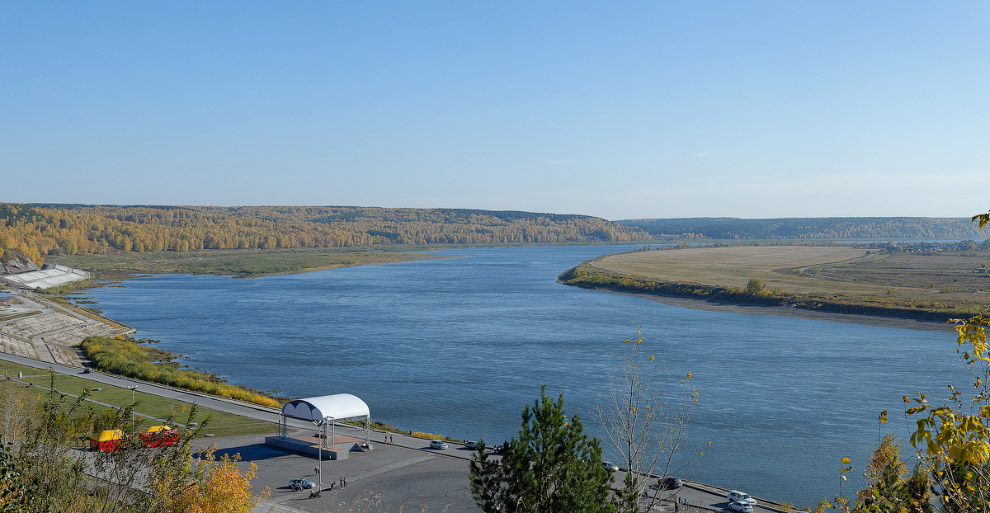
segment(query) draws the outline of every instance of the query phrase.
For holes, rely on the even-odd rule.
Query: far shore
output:
[[[753,304],[744,304],[715,300],[688,298],[680,296],[622,292],[597,287],[594,291],[626,295],[650,300],[671,306],[701,310],[719,312],[778,316],[846,323],[880,327],[949,332],[953,330],[954,325],[950,323],[938,322],[891,316],[880,316],[827,312],[784,306],[768,306]]]

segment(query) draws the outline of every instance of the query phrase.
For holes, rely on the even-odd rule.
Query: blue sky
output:
[[[990,209],[990,3],[877,1],[539,2],[100,2],[7,2],[0,4],[0,201],[129,204],[257,205],[262,204],[477,208],[589,214],[611,219],[655,217],[968,216]]]

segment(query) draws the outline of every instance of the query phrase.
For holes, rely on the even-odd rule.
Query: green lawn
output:
[[[273,434],[278,430],[275,424],[260,421],[199,406],[196,421],[202,424],[206,418],[211,418],[199,435],[212,434],[216,436],[225,436],[255,434]],[[149,416],[165,419],[172,415],[179,424],[186,421],[191,404],[142,392],[139,384],[134,396],[136,401],[135,414],[142,419],[136,424],[139,429],[161,423],[144,417]],[[87,387],[92,391],[90,397],[96,401],[122,407],[130,404],[132,395],[129,389],[94,382],[81,377],[55,374],[55,389],[61,392],[78,395]],[[0,360],[0,372],[6,371],[11,377],[16,377],[18,372],[23,372],[24,381],[47,388],[51,383],[49,374],[44,370]],[[106,408],[94,403],[87,403],[87,407],[97,412]],[[43,389],[33,388],[40,394],[44,393]],[[99,391],[91,390],[100,387]]]

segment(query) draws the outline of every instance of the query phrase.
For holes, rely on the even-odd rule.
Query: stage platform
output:
[[[291,437],[269,436],[265,437],[265,444],[277,448],[315,457],[319,456],[320,437],[316,434],[307,436]],[[344,435],[338,435],[334,437],[328,437],[323,449],[323,458],[330,460],[338,460],[347,459],[349,451],[359,451],[371,450],[371,447],[365,448],[361,446],[365,439]]]

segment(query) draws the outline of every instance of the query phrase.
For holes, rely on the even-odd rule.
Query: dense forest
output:
[[[40,264],[49,255],[103,254],[112,251],[135,252],[186,251],[208,249],[252,249],[337,248],[376,245],[427,244],[512,244],[622,242],[645,240],[650,237],[641,230],[589,216],[542,214],[524,212],[451,209],[395,209],[364,207],[299,207],[277,206],[235,207],[111,206],[0,203],[0,258],[6,250],[19,250]]]
[[[637,219],[616,221],[626,226],[639,228],[657,238],[738,239],[746,240],[757,239],[859,240],[911,240],[962,239],[981,240],[986,237],[969,218],[877,217],[852,217],[848,218],[790,218],[768,219],[706,218],[656,219]]]

